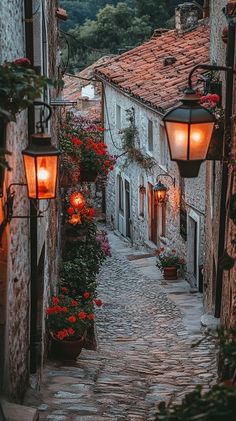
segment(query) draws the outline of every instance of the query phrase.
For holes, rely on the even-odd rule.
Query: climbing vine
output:
[[[138,131],[135,123],[134,112],[133,108],[126,110],[127,114],[127,120],[129,124],[125,129],[120,130],[122,145],[126,155],[126,164],[129,162],[135,162],[141,166],[147,171],[150,171],[155,165],[155,159],[144,154],[136,144],[139,143]]]

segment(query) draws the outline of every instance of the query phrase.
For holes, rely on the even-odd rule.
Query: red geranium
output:
[[[99,307],[102,306],[103,303],[102,302],[100,299],[94,299],[95,304]]]
[[[84,298],[87,299],[90,297],[90,293],[88,292],[84,292],[83,295]]]

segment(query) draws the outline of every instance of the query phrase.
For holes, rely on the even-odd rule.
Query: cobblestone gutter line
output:
[[[107,260],[99,275],[98,295],[104,302],[104,307],[97,312],[98,351],[83,350],[77,361],[73,364],[50,363],[45,368],[43,385],[41,391],[41,400],[45,404],[41,406],[40,420],[109,421],[152,421],[156,405],[163,400],[178,400],[198,384],[202,384],[205,390],[214,382],[216,375],[215,353],[214,344],[205,339],[198,347],[191,348],[191,344],[203,336],[201,332],[190,334],[184,325],[182,312],[167,296],[157,281],[150,278],[132,265],[121,251],[122,242],[115,239],[114,243],[113,256]],[[127,254],[131,254],[132,249],[128,249]]]

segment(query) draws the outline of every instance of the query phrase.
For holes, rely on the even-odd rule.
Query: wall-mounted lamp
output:
[[[13,208],[15,193],[12,189],[12,186],[26,186],[27,188],[29,198],[38,200],[45,199],[51,199],[56,197],[56,190],[58,170],[58,159],[61,152],[51,145],[51,136],[45,133],[43,125],[46,124],[51,116],[51,107],[42,102],[35,102],[34,106],[42,106],[48,108],[49,114],[45,121],[42,120],[42,111],[40,114],[40,121],[36,124],[37,132],[31,136],[32,143],[24,150],[22,152],[24,163],[27,184],[21,183],[13,183],[7,188],[6,195],[6,201],[4,206],[5,212],[5,216],[0,228],[0,239],[7,223],[11,221],[12,218],[24,218],[41,217],[43,212],[39,211],[35,216],[27,215],[13,215]]]
[[[178,106],[167,112],[163,119],[167,135],[171,159],[172,160],[177,162],[181,176],[189,178],[197,177],[201,164],[206,158],[216,120],[212,113],[199,104],[199,99],[192,87],[192,76],[196,69],[211,70],[222,70],[226,72],[232,72],[236,75],[236,72],[230,67],[200,64],[194,67],[189,74],[188,83],[189,88],[185,92],[185,94],[182,100],[182,105]]]
[[[174,188],[175,186],[175,178],[168,174],[159,174],[156,179],[157,183],[154,185],[153,189],[154,195],[154,199],[155,203],[158,203],[163,205],[166,201],[166,194],[168,189],[160,180],[159,182],[159,178],[164,176],[166,177],[170,177],[172,181]]]
[[[26,149],[22,151],[27,182],[28,196],[31,199],[51,199],[56,197],[56,191],[58,171],[58,160],[60,153],[60,151],[51,145],[51,135],[44,133],[44,126],[51,117],[51,110],[50,106],[44,103],[38,102],[33,105],[42,105],[49,109],[49,114],[43,123],[42,118],[42,113],[40,113],[40,121],[36,124],[37,132],[31,136],[31,144]]]

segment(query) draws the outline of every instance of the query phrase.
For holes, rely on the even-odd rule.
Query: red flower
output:
[[[67,211],[69,215],[73,215],[74,211],[73,207],[69,207],[67,210]]]
[[[165,250],[164,247],[161,247],[160,250],[160,252],[163,252]]]
[[[79,146],[83,144],[83,142],[79,139],[75,137],[74,136],[71,140],[74,146]]]
[[[69,327],[68,329],[67,327],[67,331],[69,335],[74,335],[75,334],[75,330],[73,328]]]
[[[95,213],[95,210],[92,208],[88,208],[87,213],[88,217],[94,217]]]
[[[24,66],[30,66],[31,64],[30,60],[27,58],[23,58],[25,57],[17,59],[14,62],[15,65]]]
[[[74,300],[72,300],[71,303],[72,306],[77,306],[78,305],[78,301]]]
[[[67,293],[68,292],[68,288],[64,287],[61,287],[61,291],[64,293]]]
[[[100,299],[94,299],[95,304],[99,307],[102,306],[103,303],[102,302]]]
[[[76,317],[74,316],[70,316],[68,319],[70,323],[75,323],[76,321]]]
[[[176,249],[172,249],[172,253],[176,253]]]
[[[83,320],[86,319],[87,316],[85,312],[84,311],[80,311],[78,314],[79,319]]]
[[[58,305],[60,301],[59,298],[55,297],[52,298],[52,302],[54,305]]]
[[[93,319],[94,321],[94,315],[95,314],[92,313],[88,314],[87,318],[92,321]]]
[[[87,299],[90,297],[90,293],[88,292],[84,292],[83,295],[84,298]]]

